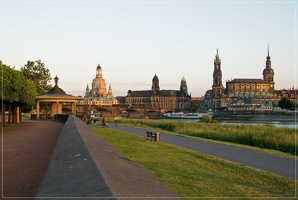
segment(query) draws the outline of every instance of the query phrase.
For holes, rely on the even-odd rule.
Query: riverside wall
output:
[[[35,196],[36,200],[41,200],[63,197],[63,199],[70,199],[74,197],[76,198],[93,197],[104,197],[108,198],[113,196],[102,175],[89,152],[79,132],[73,115],[69,115],[69,116],[63,127],[59,136],[50,160],[48,167]]]

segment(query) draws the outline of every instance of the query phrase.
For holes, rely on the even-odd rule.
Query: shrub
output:
[[[207,122],[208,123],[212,121],[212,117],[211,116],[207,114],[203,114],[202,118],[202,122]]]

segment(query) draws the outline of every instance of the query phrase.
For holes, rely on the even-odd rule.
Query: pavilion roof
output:
[[[71,96],[73,95],[66,94],[66,92],[58,86],[58,80],[59,80],[57,76],[53,79],[55,79],[55,86],[46,93],[47,94],[41,95],[36,97],[37,100],[46,99],[55,99],[72,100],[80,100],[84,99],[83,97]]]

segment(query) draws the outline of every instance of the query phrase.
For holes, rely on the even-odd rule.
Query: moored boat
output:
[[[190,113],[176,112],[178,113],[172,112],[174,113],[166,113],[165,116],[166,118],[173,119],[201,119],[203,114],[201,113]]]

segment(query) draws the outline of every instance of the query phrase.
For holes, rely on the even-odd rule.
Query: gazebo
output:
[[[36,111],[37,113],[36,117],[39,119],[40,105],[40,103],[51,103],[51,108],[50,117],[52,117],[52,118],[57,114],[62,114],[62,107],[63,103],[71,103],[71,108],[72,114],[76,114],[76,105],[77,101],[85,99],[83,97],[79,97],[66,94],[58,85],[58,81],[59,79],[57,76],[54,78],[55,82],[55,86],[44,95],[38,96],[36,97],[37,107]]]

